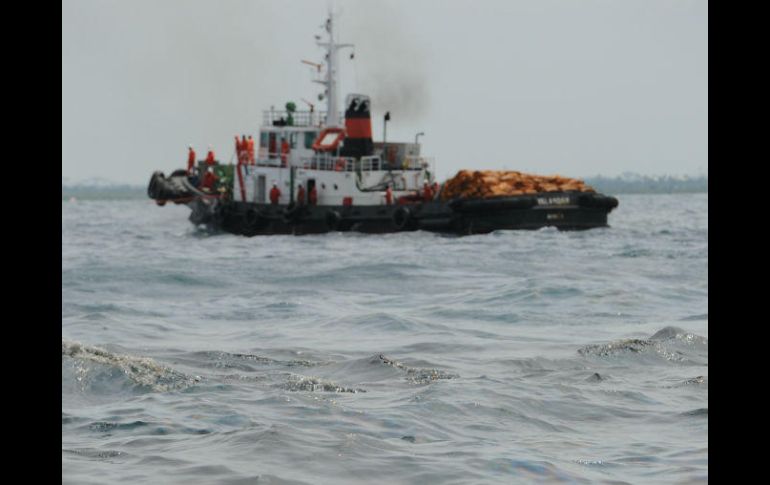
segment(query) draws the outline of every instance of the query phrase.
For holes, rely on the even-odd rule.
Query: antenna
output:
[[[316,67],[318,73],[320,73],[321,69],[323,66],[324,65],[320,64],[305,60],[301,60],[301,62],[312,66]]]
[[[327,96],[327,107],[326,126],[339,126],[339,114],[337,104],[337,82],[336,80],[337,50],[347,47],[354,47],[354,44],[336,44],[334,37],[334,15],[330,6],[329,15],[324,26],[328,36],[328,42],[316,42],[320,47],[326,47],[327,51],[325,58],[327,66],[326,81],[316,81],[326,86]]]
[[[309,105],[311,113],[314,111],[314,104],[307,100],[303,98],[301,98],[302,101]]]

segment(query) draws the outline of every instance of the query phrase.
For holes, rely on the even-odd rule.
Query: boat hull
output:
[[[612,207],[588,207],[577,204],[547,205],[536,205],[528,207],[505,206],[496,208],[476,207],[471,210],[453,207],[451,202],[434,201],[396,206],[316,206],[276,205],[200,199],[187,203],[193,209],[189,220],[197,225],[204,224],[210,229],[248,236],[282,234],[317,234],[340,231],[353,231],[363,233],[387,233],[419,230],[462,235],[487,233],[498,230],[532,230],[547,227],[554,227],[561,230],[582,230],[607,226],[607,217]]]
[[[209,230],[222,231],[247,236],[283,234],[317,234],[340,231],[354,231],[364,233],[387,233],[419,230],[462,235],[487,233],[498,230],[532,230],[551,226],[561,230],[582,230],[607,226],[608,215],[618,204],[617,198],[591,192],[546,192],[534,194],[482,199],[455,199],[447,201],[434,200],[397,205],[321,205],[273,204],[233,201],[198,190],[187,181],[185,173],[176,173],[167,179],[158,171],[151,179],[147,194],[160,205],[170,202],[188,205],[191,209],[190,220],[193,224],[206,226]]]

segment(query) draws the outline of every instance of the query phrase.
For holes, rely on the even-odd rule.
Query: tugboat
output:
[[[350,94],[346,97],[344,114],[338,111],[337,85],[338,51],[353,45],[335,43],[333,17],[330,13],[325,25],[328,40],[316,44],[325,48],[325,76],[315,81],[325,86],[326,111],[317,113],[311,103],[309,111],[298,111],[294,103],[287,103],[283,111],[264,111],[258,139],[235,136],[237,163],[220,164],[210,147],[206,160],[196,160],[191,146],[187,169],[176,170],[168,177],[156,171],[149,180],[148,195],[160,206],[170,202],[191,207],[190,222],[239,235],[306,234],[345,231],[380,233],[421,230],[460,234],[486,233],[503,229],[535,229],[551,225],[561,229],[584,229],[607,226],[607,215],[618,203],[616,198],[599,194],[575,179],[529,176],[515,172],[501,172],[492,189],[482,186],[492,172],[462,172],[441,186],[436,181],[433,160],[422,156],[417,136],[414,143],[373,141],[371,125],[371,99],[365,94]],[[316,66],[320,75],[322,65],[303,61]]]

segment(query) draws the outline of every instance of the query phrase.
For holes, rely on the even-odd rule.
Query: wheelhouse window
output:
[[[304,147],[307,149],[311,149],[312,145],[316,138],[318,134],[317,132],[313,131],[308,131],[304,133]]]

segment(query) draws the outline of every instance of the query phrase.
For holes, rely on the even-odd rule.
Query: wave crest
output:
[[[84,391],[94,376],[104,370],[119,370],[133,385],[159,392],[183,389],[191,386],[200,381],[200,376],[187,376],[177,371],[159,363],[150,358],[116,354],[101,348],[82,344],[77,342],[62,339],[62,357],[72,358],[76,362],[77,380]]]
[[[591,344],[578,349],[578,353],[584,356],[607,357],[630,356],[635,354],[648,355],[663,359],[667,361],[694,364],[708,364],[708,339],[704,337],[690,333],[678,327],[665,327],[646,339],[623,339],[604,344]]]

